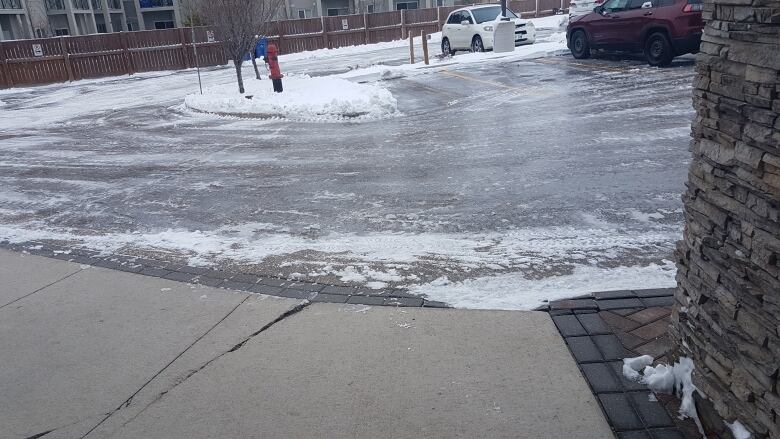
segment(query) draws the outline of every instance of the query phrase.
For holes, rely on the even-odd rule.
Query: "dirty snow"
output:
[[[273,93],[271,81],[250,79],[245,81],[245,94],[240,94],[235,83],[230,82],[204,89],[204,94],[194,93],[185,97],[185,103],[188,108],[199,111],[224,115],[232,115],[258,117],[277,117],[311,119],[326,117],[348,118],[365,117],[373,119],[390,116],[397,113],[397,101],[389,91],[381,86],[369,84],[360,84],[336,77],[311,77],[304,75],[293,75],[283,78],[284,93]]]

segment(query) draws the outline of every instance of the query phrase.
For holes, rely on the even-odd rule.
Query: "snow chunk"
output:
[[[652,356],[646,355],[641,356],[632,358],[625,358],[623,361],[625,366],[629,366],[631,370],[638,372],[642,370],[653,363],[654,359]]]
[[[732,424],[725,421],[724,422],[730,429],[735,439],[751,439],[752,435],[744,426],[739,420],[735,420]]]
[[[203,95],[195,93],[185,96],[185,107],[198,111],[230,116],[268,118],[277,117],[317,120],[352,118],[363,118],[374,119],[388,117],[397,113],[397,99],[386,89],[374,84],[360,84],[338,77],[322,77],[312,78],[304,75],[284,77],[284,93],[274,93],[270,80],[259,80],[249,79],[245,81],[245,95],[238,94],[236,83],[232,82],[204,89]]]
[[[682,357],[672,366],[661,364],[656,366],[646,365],[641,376],[637,373],[633,366],[638,367],[648,359],[640,360],[642,357],[624,359],[623,374],[632,379],[639,378],[641,382],[647,384],[649,389],[655,392],[674,394],[682,400],[679,411],[682,420],[689,417],[694,420],[700,432],[704,435],[703,430],[693,398],[693,392],[697,390],[692,382],[693,362],[690,358]]]

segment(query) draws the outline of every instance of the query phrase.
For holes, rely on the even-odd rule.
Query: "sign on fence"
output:
[[[348,30],[349,28],[348,23],[348,19],[342,19],[342,29],[344,30]]]
[[[207,37],[207,42],[212,43],[216,41],[214,34],[214,31],[210,30],[209,29],[206,33]]]
[[[32,48],[34,56],[38,57],[42,57],[44,55],[43,52],[42,45],[40,44],[32,44]]]

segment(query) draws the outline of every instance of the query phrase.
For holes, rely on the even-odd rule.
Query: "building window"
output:
[[[97,32],[100,33],[107,33],[107,28],[106,24],[102,23],[96,23]]]
[[[306,15],[304,10],[298,10],[298,17],[299,19],[303,19],[306,18]]]
[[[154,24],[157,30],[174,28],[174,22],[172,21],[156,21]]]
[[[35,30],[35,34],[37,38],[42,38],[44,37],[43,30],[39,28],[36,28]]]
[[[374,13],[374,5],[372,4],[368,5],[367,6],[367,13]]]
[[[60,29],[55,29],[54,32],[55,36],[65,36],[69,35],[69,29],[67,28],[58,28]]]
[[[173,5],[173,0],[139,0],[139,6],[142,8],[170,7],[174,6]]]
[[[127,30],[130,31],[134,31],[135,29],[133,23],[129,21],[128,20],[126,24],[127,26]]]
[[[396,9],[398,10],[411,9],[418,9],[418,2],[414,1],[415,2],[400,2],[396,4]]]

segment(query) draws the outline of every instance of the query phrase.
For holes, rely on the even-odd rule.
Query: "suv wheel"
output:
[[[571,45],[570,49],[574,58],[579,59],[586,59],[590,57],[590,49],[588,41],[585,32],[581,30],[577,30],[572,34],[571,39]]]
[[[441,43],[442,53],[445,55],[449,55],[451,56],[455,54],[455,52],[451,47],[449,41],[447,37],[443,38]]]
[[[645,43],[645,53],[647,60],[650,65],[660,67],[667,66],[671,63],[673,56],[671,44],[665,34],[661,32],[655,32],[648,37]]]
[[[484,52],[484,47],[483,42],[480,36],[476,35],[473,39],[472,41],[472,45],[471,46],[472,52]]]

